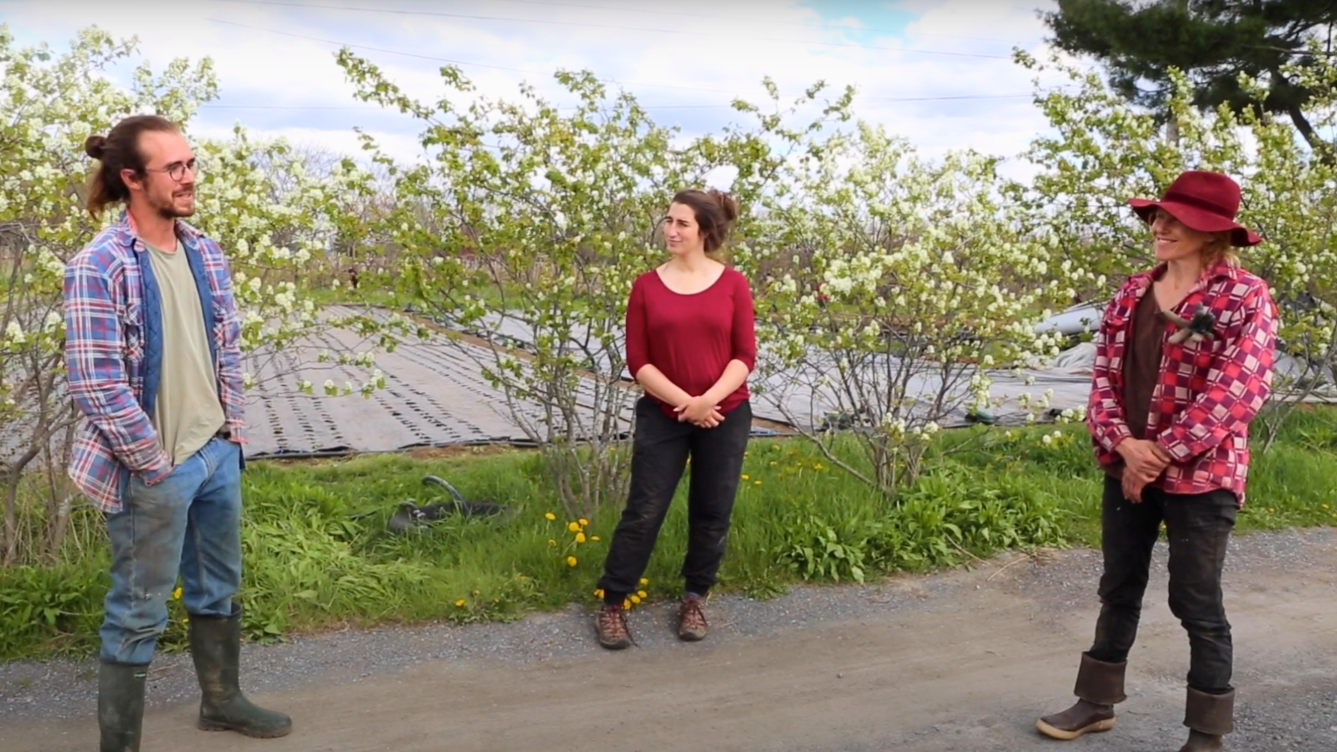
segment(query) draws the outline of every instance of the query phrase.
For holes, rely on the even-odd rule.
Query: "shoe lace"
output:
[[[701,607],[701,599],[693,598],[687,598],[681,603],[679,617],[682,628],[694,630],[702,630],[708,628],[707,620]]]

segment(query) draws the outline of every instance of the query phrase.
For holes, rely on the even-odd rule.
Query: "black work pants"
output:
[[[599,587],[604,590],[607,603],[620,603],[628,594],[636,591],[690,456],[691,468],[688,501],[689,529],[688,546],[682,572],[688,592],[705,595],[716,582],[716,576],[725,551],[733,507],[751,429],[752,413],[747,400],[729,412],[716,428],[702,428],[666,415],[659,403],[646,396],[637,401],[629,500],[615,531]]]
[[[1223,694],[1231,689],[1233,658],[1231,629],[1224,610],[1221,581],[1228,541],[1236,519],[1236,496],[1228,489],[1190,495],[1170,494],[1152,486],[1144,489],[1142,504],[1125,499],[1119,479],[1105,478],[1102,517],[1102,545],[1105,569],[1098,588],[1102,604],[1090,657],[1115,664],[1126,660],[1135,639],[1153,550],[1163,520],[1169,543],[1169,607],[1187,632],[1190,645],[1189,687],[1210,694]]]

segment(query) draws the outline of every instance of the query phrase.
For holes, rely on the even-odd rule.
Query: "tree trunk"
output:
[[[1180,139],[1180,133],[1178,119],[1176,115],[1171,112],[1165,126],[1165,142],[1172,147],[1177,147]]]
[[[1,566],[12,566],[18,559],[19,532],[18,527],[18,499],[19,487],[25,467],[40,453],[40,446],[35,444],[0,474],[6,481],[6,490],[4,515],[5,537],[5,549]]]
[[[1297,129],[1324,165],[1337,165],[1337,151],[1332,143],[1326,141],[1317,135],[1313,127],[1298,105],[1292,105],[1287,108],[1288,113]]]

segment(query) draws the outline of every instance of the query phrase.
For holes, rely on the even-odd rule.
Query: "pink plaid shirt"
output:
[[[1278,312],[1264,280],[1232,264],[1221,262],[1201,277],[1173,312],[1187,321],[1201,302],[1215,317],[1210,337],[1174,344],[1167,340],[1178,328],[1168,321],[1162,341],[1162,361],[1148,416],[1148,435],[1174,459],[1154,485],[1172,494],[1197,494],[1219,489],[1232,490],[1242,508],[1249,462],[1248,427],[1271,393]],[[1125,420],[1123,361],[1137,304],[1166,269],[1164,265],[1129,277],[1106,309],[1095,340],[1096,352],[1087,420],[1098,460],[1103,466],[1122,462],[1114,447],[1132,435]]]

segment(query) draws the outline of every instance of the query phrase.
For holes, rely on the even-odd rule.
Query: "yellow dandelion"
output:
[[[578,544],[582,544],[586,542],[586,537],[584,533],[577,533],[575,537],[575,542]]]
[[[1325,508],[1325,510],[1330,508],[1328,504],[1325,503],[1321,505],[1324,510]]]
[[[813,464],[813,468],[816,470],[820,471],[824,469],[824,465],[822,463],[818,462]]]
[[[641,590],[636,593],[636,595],[643,599],[648,598],[648,594],[643,590]]]
[[[187,624],[190,620],[188,615],[184,616],[183,615],[182,622],[183,624]]]
[[[590,524],[588,520],[584,518],[579,518],[578,522],[581,527],[585,527]]]
[[[182,596],[182,587],[177,587],[172,594],[172,598],[179,600]]]
[[[576,567],[578,564],[578,560],[575,556],[570,556],[565,560],[569,567]]]
[[[551,521],[555,521],[557,518],[555,514],[551,512],[548,512],[544,515],[547,520]]]
[[[455,603],[456,607],[462,608],[466,606],[466,600],[462,599],[458,599]]]
[[[630,600],[632,604],[638,605],[642,600],[639,595],[632,595],[629,600]]]
[[[624,609],[630,609],[632,605],[632,603],[629,599],[625,599],[623,605]]]
[[[760,480],[756,480],[758,481],[754,481],[754,486],[760,486],[762,485],[762,481]]]
[[[647,578],[640,578],[639,583],[642,586],[648,586],[650,582]]]
[[[571,522],[568,526],[569,532],[575,533],[580,531],[581,527],[578,522]]]
[[[598,542],[601,540],[600,536],[591,536],[590,540],[594,542]]]
[[[741,478],[745,481],[750,479],[750,475],[748,474],[742,474]]]
[[[601,588],[594,591],[594,596],[598,598],[604,598],[605,591]]]

